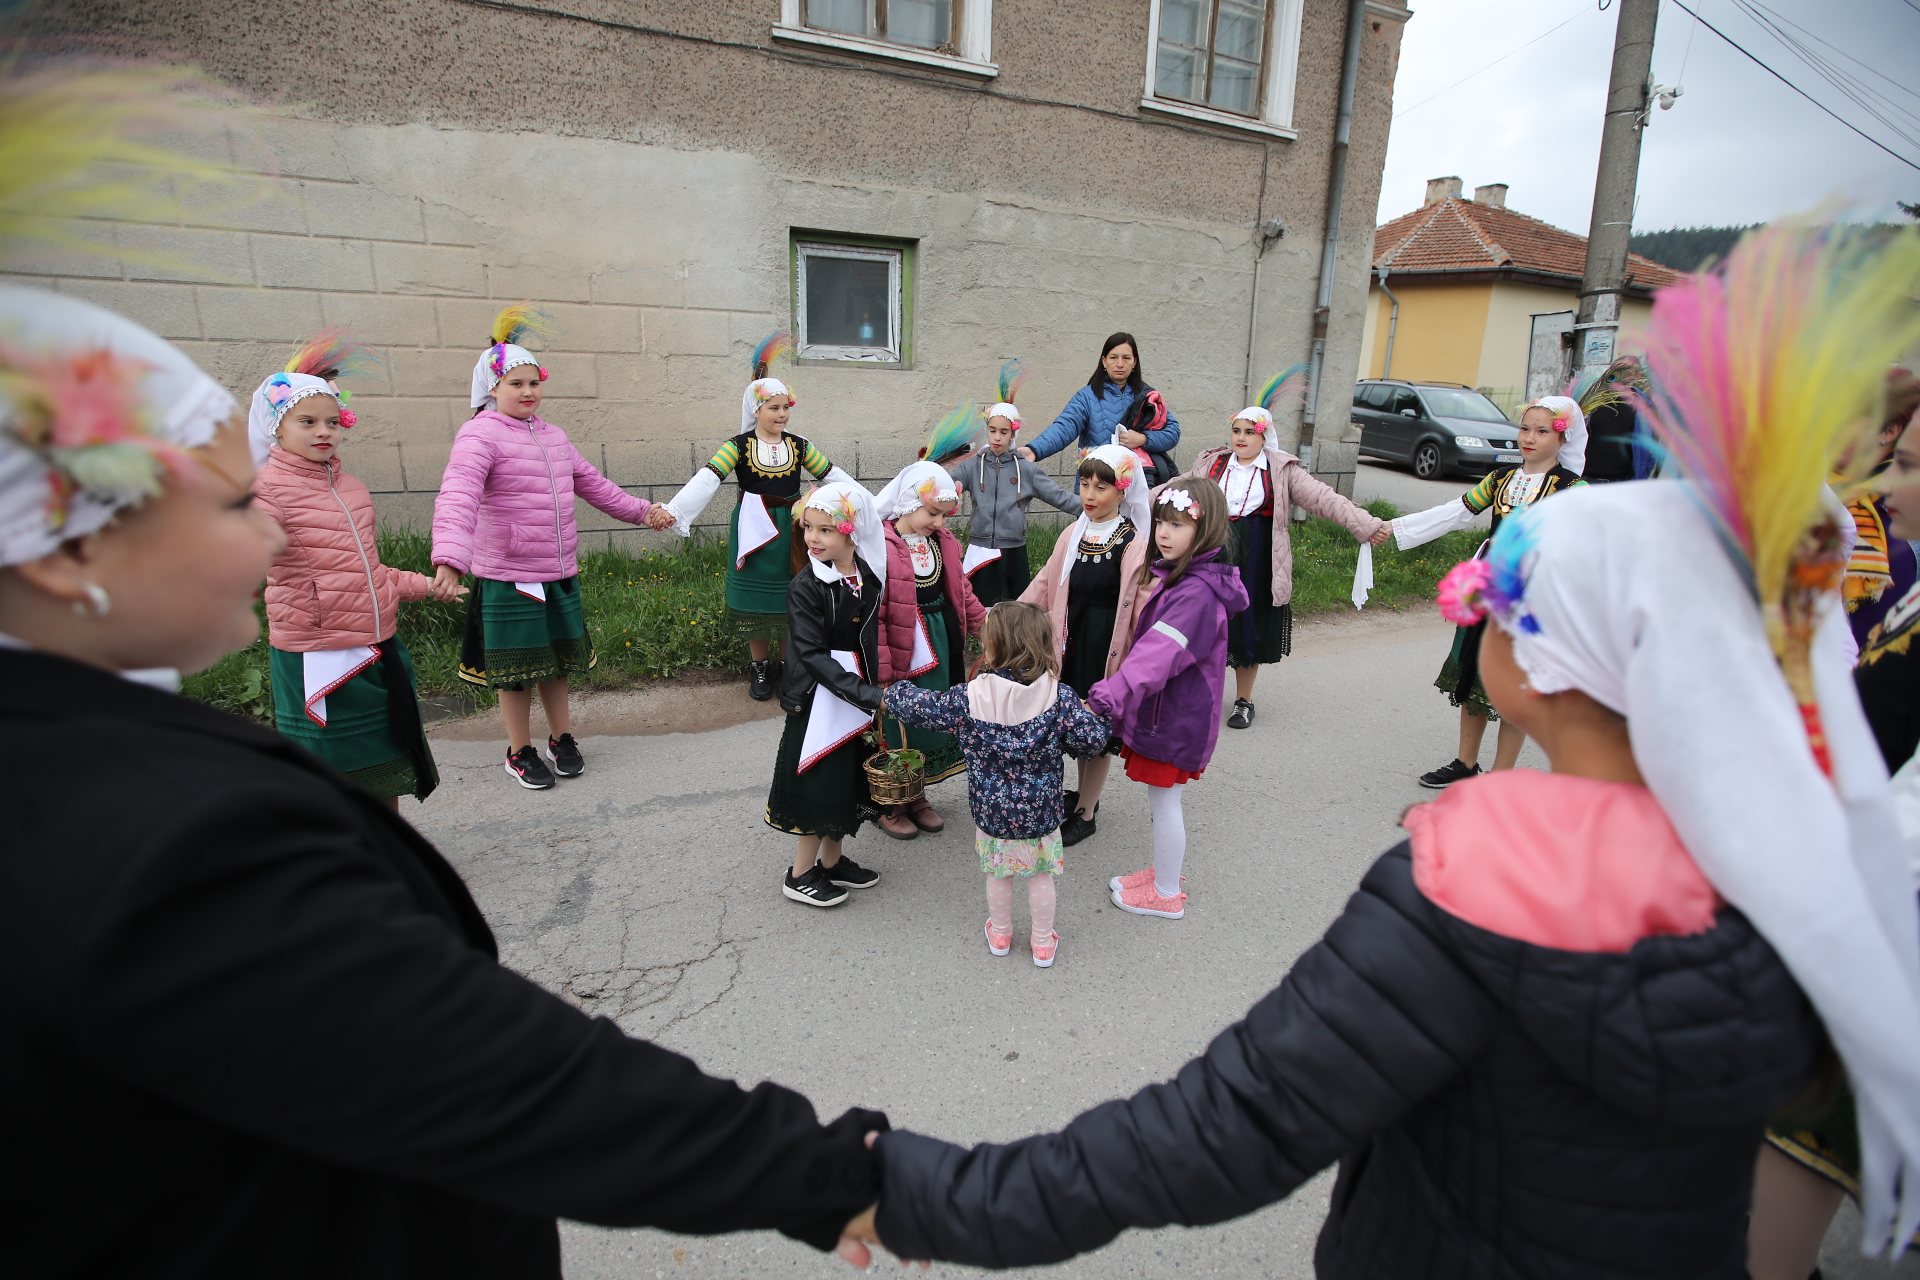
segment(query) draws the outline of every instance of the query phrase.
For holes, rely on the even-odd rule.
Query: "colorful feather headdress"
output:
[[[1235,421],[1243,420],[1250,422],[1264,434],[1273,424],[1276,406],[1283,410],[1303,401],[1310,383],[1310,366],[1303,363],[1292,366],[1273,377],[1262,387],[1255,403],[1235,415]]]
[[[154,414],[141,395],[140,382],[151,369],[146,363],[109,350],[36,352],[0,343],[0,398],[11,408],[3,430],[46,463],[49,492],[45,515],[49,531],[65,528],[70,502],[81,491],[107,495],[118,505],[158,494],[167,469],[180,467],[186,454],[154,433]]]
[[[550,314],[524,303],[507,306],[497,315],[489,331],[488,367],[494,381],[503,377],[510,369],[523,364],[538,364],[524,348],[525,341],[530,338],[549,340],[558,330]],[[540,382],[547,381],[549,374],[545,366],[538,366]]]
[[[936,426],[918,456],[925,460],[951,468],[983,448],[985,422],[976,403],[969,402],[947,414]]]
[[[983,419],[990,420],[995,417],[1002,417],[1008,420],[1016,433],[1024,420],[1015,402],[1019,390],[1026,380],[1027,374],[1023,360],[1016,358],[1005,363],[1000,370],[998,381],[999,400],[981,411]]]
[[[1874,460],[1870,442],[1888,365],[1920,340],[1920,310],[1912,301],[1920,285],[1920,229],[1906,228],[1889,238],[1876,229],[1786,221],[1747,234],[1723,263],[1657,293],[1646,337],[1649,387],[1631,398],[1650,421],[1672,471],[1683,477],[1755,593],[1777,658],[1802,709],[1817,758],[1829,763],[1812,686],[1809,650],[1823,599],[1838,586],[1846,565],[1840,531],[1824,504],[1824,481],[1843,458],[1858,473]]]
[[[783,357],[792,360],[795,350],[791,335],[786,329],[778,329],[769,334],[758,343],[750,360],[751,378],[755,381],[767,378],[774,363]]]
[[[265,400],[267,420],[262,426],[269,438],[280,419],[299,400],[312,395],[330,394],[341,403],[340,426],[351,429],[357,422],[357,415],[347,407],[351,393],[338,387],[336,380],[343,375],[363,372],[379,359],[370,346],[352,337],[342,325],[321,330],[297,347],[283,369],[265,380],[257,392]]]

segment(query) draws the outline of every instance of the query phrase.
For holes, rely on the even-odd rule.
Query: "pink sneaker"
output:
[[[1151,884],[1154,880],[1154,869],[1150,866],[1139,871],[1123,876],[1111,878],[1109,882],[1110,888],[1117,893],[1132,889],[1144,884]],[[1183,873],[1180,880],[1183,884],[1186,878]]]
[[[1168,898],[1160,895],[1150,874],[1143,883],[1129,888],[1113,890],[1112,899],[1116,906],[1131,913],[1177,920],[1183,918],[1187,895],[1183,892]]]
[[[996,930],[990,919],[986,923],[984,930],[990,954],[997,957],[1004,957],[1010,953],[1013,934],[1011,928],[1004,932]]]
[[[1053,965],[1059,941],[1059,934],[1055,931],[1050,933],[1044,941],[1037,937],[1030,937],[1033,962],[1036,967],[1047,968]]]

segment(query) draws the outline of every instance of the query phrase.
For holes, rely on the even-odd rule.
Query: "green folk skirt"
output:
[[[478,686],[520,692],[534,684],[593,669],[598,659],[586,627],[577,575],[543,584],[545,600],[537,600],[519,592],[513,583],[477,578],[469,596],[458,675],[462,680]]]
[[[863,765],[874,750],[863,733],[821,758],[803,775],[798,772],[810,711],[787,714],[765,810],[765,822],[773,829],[791,834],[839,840],[856,835],[863,822],[879,812],[872,804]]]
[[[935,667],[909,681],[915,686],[931,691],[945,691],[954,685],[954,655],[962,650],[950,607],[943,604],[922,610],[936,661]],[[965,771],[966,764],[955,737],[947,733],[905,726],[905,737],[908,747],[925,753],[925,783],[930,785],[945,780]],[[883,712],[883,728],[890,744],[897,746],[901,741],[903,725]]]
[[[327,724],[321,727],[306,715],[303,654],[272,648],[270,658],[275,724],[279,732],[380,797],[389,798],[410,794],[424,800],[438,784],[438,774],[420,717],[411,656],[397,635],[381,642],[382,658],[326,696]]]
[[[777,639],[785,634],[787,623],[787,591],[795,573],[792,567],[792,506],[768,503],[767,514],[778,532],[774,538],[748,556],[739,569],[732,568],[739,559],[739,537],[740,503],[736,503],[729,522],[725,598],[730,628],[739,634],[758,639]]]
[[[1462,688],[1463,663],[1466,646],[1471,643],[1477,647],[1480,637],[1477,626],[1485,626],[1484,622],[1474,627],[1457,627],[1450,652],[1435,683],[1435,687],[1446,693],[1454,706],[1466,708],[1471,714],[1494,720],[1500,719],[1488,698],[1477,671],[1477,655],[1474,664],[1475,672],[1470,686]]]

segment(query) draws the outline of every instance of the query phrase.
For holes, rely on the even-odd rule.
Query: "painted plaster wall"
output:
[[[1491,286],[1486,325],[1477,373],[1470,385],[1507,392],[1524,399],[1533,314],[1573,309],[1577,302],[1576,291],[1502,280]]]
[[[778,3],[574,3],[569,11],[696,38],[680,40],[443,0],[391,0],[336,28],[289,4],[148,2],[75,5],[81,30],[191,49],[206,66],[260,96],[301,102],[304,119],[270,118],[232,145],[241,165],[268,154],[296,198],[252,206],[216,227],[118,228],[125,243],[172,248],[193,270],[52,259],[26,265],[37,280],[120,308],[181,342],[238,392],[281,363],[287,344],[322,323],[347,323],[387,351],[384,370],[355,391],[361,417],[345,462],[375,490],[385,518],[424,522],[465,403],[467,376],[492,314],[506,301],[537,301],[559,319],[548,411],[619,484],[663,498],[737,425],[750,345],[790,316],[789,229],[806,227],[918,241],[915,358],[912,369],[796,368],[796,427],[864,478],[883,478],[911,456],[930,424],[959,401],[989,399],[999,363],[1023,355],[1035,372],[1022,398],[1042,426],[1090,372],[1100,337],[1119,327],[1139,335],[1147,373],[1190,429],[1181,457],[1209,443],[1244,400],[1256,224],[1279,215],[1290,229],[1263,263],[1253,378],[1307,357],[1344,4],[1310,0],[1303,28],[1295,143],[1147,120],[1137,111],[1146,41],[1145,4],[1000,0],[993,47],[1003,75],[988,89],[775,47],[767,32]],[[1358,354],[1360,309],[1399,24],[1373,22],[1366,38],[1326,375],[1334,444]],[[502,78],[498,56],[507,47],[531,73]],[[304,33],[297,43],[265,38],[291,25]],[[1320,462],[1352,469],[1333,447]]]
[[[1491,288],[1487,283],[1435,284],[1392,282],[1401,304],[1395,337],[1392,376],[1396,378],[1457,382],[1472,386],[1478,371],[1489,312]],[[1376,335],[1368,376],[1382,377],[1390,303],[1376,287],[1371,290]]]

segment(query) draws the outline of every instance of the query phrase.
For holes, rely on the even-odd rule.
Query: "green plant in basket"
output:
[[[891,747],[877,724],[865,734],[866,741],[876,750],[879,760],[877,767],[885,778],[903,780],[924,771],[925,757],[924,752],[904,746]]]

